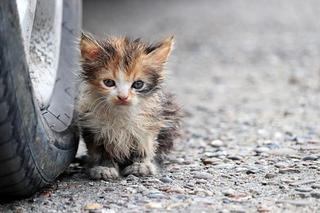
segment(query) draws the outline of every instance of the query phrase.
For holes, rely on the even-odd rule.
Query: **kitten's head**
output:
[[[105,40],[97,40],[90,36],[82,34],[80,45],[82,61],[82,77],[95,93],[106,98],[108,104],[123,106],[124,105],[136,105],[140,100],[153,94],[156,90],[160,88],[164,78],[164,65],[172,49],[173,43],[173,36],[155,44],[150,45],[139,40],[131,40],[127,38],[122,38],[112,37]]]

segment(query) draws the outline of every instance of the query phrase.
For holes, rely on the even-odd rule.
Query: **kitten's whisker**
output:
[[[95,111],[100,104],[106,100],[105,97],[101,97],[97,99],[96,99],[93,104],[91,104],[89,108],[91,110],[89,111],[95,112]]]
[[[97,112],[95,111],[100,109],[99,108],[103,103],[107,101],[106,99],[102,99],[99,103],[98,101],[98,105],[97,103],[96,105],[92,111],[93,113]]]

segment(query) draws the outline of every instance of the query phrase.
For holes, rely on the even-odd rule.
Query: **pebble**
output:
[[[284,162],[279,162],[274,165],[276,168],[285,168],[289,166],[289,164]]]
[[[305,198],[303,199],[308,198],[310,197],[310,194],[308,193],[299,193],[299,192],[295,194],[295,196],[299,196],[301,198]]]
[[[290,139],[293,141],[299,143],[297,144],[302,144],[306,142],[306,138],[302,137],[294,136]]]
[[[171,186],[173,187],[169,187],[161,189],[161,190],[166,192],[169,193],[173,193],[182,194],[186,191],[184,189],[178,186]]]
[[[98,210],[103,208],[103,206],[101,204],[97,203],[88,203],[90,204],[86,204],[84,207],[85,210]]]
[[[201,161],[202,161],[204,165],[217,165],[221,163],[222,162],[221,159],[215,158],[202,158]]]
[[[297,151],[293,149],[289,148],[280,148],[278,149],[273,149],[268,151],[269,154],[279,156],[284,156],[293,155],[297,153]]]
[[[259,129],[257,132],[260,136],[265,137],[266,137],[270,134],[269,133],[267,130],[263,129]]]
[[[161,178],[160,181],[164,183],[169,183],[173,182],[173,179],[167,176],[165,176]]]
[[[311,204],[310,201],[304,200],[284,200],[282,201],[277,201],[277,203],[285,203],[293,205],[302,207],[303,206],[309,205]]]
[[[238,167],[234,170],[237,172],[246,172],[247,170],[247,168],[245,167]]]
[[[286,168],[284,169],[280,169],[279,172],[280,174],[293,173],[300,173],[301,171],[297,169],[293,168]]]
[[[170,161],[173,163],[179,164],[183,164],[185,160],[184,158],[172,158]]]
[[[211,158],[213,157],[214,158],[223,157],[227,155],[227,152],[223,150],[218,150],[220,151],[212,152],[206,152],[205,151],[204,156]]]
[[[311,197],[313,197],[319,199],[320,199],[320,191],[316,192],[312,192],[310,193]]]
[[[276,177],[276,174],[274,173],[267,173],[265,176],[265,178],[270,179]]]
[[[314,161],[318,159],[320,157],[313,155],[309,155],[311,156],[306,156],[301,159],[304,161]]]
[[[204,172],[197,172],[195,173],[194,173],[193,177],[197,179],[203,179],[208,180],[209,179],[213,179],[213,176],[211,174]]]
[[[231,160],[238,161],[242,160],[242,157],[240,156],[235,156],[231,155],[226,157]]]
[[[257,208],[257,212],[262,213],[272,212],[271,211],[271,210],[270,206],[264,205],[259,205]]]
[[[242,192],[238,192],[238,191],[231,189],[229,189],[223,192],[223,194],[227,197],[228,197],[229,202],[230,201],[235,201],[239,202],[243,201],[248,200],[249,197],[248,194]]]
[[[301,192],[311,192],[313,189],[310,187],[298,187],[300,188],[295,188],[296,191]]]
[[[263,147],[259,147],[253,150],[257,153],[267,153],[270,149],[268,147],[262,146]]]
[[[245,172],[247,175],[259,173],[259,170],[255,168],[248,168],[246,172]]]
[[[162,208],[162,204],[158,202],[150,202],[146,204],[145,207],[147,208],[154,209],[158,209]]]
[[[219,169],[231,169],[235,168],[235,165],[230,163],[223,163],[218,165],[217,166],[216,164],[214,168]]]
[[[213,192],[211,192],[211,191],[199,188],[198,188],[194,190],[195,194],[199,195],[212,196],[213,196]]]
[[[210,145],[213,147],[220,147],[224,145],[223,141],[219,140],[215,140],[211,141]]]
[[[147,197],[153,199],[161,199],[166,197],[162,192],[156,191],[155,192],[151,192],[147,194]]]
[[[126,179],[126,180],[130,182],[131,181],[135,181],[139,180],[139,177],[138,177],[134,175],[131,174],[127,176]]]
[[[199,184],[206,184],[208,182],[204,179],[199,179],[194,183]]]
[[[278,144],[274,143],[269,143],[265,145],[267,146],[265,147],[268,147],[270,149],[279,149],[280,147]]]
[[[289,183],[290,186],[299,186],[309,184],[315,183],[317,181],[315,180],[307,180],[305,181],[300,181]]]
[[[311,188],[316,189],[320,189],[320,184],[313,184],[311,187]]]

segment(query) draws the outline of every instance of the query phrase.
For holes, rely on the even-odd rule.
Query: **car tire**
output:
[[[63,0],[63,16],[61,34],[60,54],[57,77],[50,100],[46,105],[41,105],[35,96],[35,92],[30,75],[30,67],[27,61],[27,53],[24,47],[16,1],[10,0],[0,1],[0,195],[1,199],[6,198],[23,198],[31,195],[47,184],[55,180],[68,166],[74,158],[77,150],[79,138],[78,129],[75,123],[76,117],[74,113],[73,106],[76,94],[76,72],[80,70],[78,65],[79,55],[76,42],[80,33],[81,23],[81,0]]]

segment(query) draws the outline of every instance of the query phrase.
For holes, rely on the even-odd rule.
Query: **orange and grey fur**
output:
[[[155,174],[158,168],[156,162],[172,148],[174,139],[178,136],[181,118],[179,108],[175,103],[171,94],[164,91],[163,84],[165,73],[164,67],[173,46],[173,38],[171,37],[154,44],[143,43],[140,39],[132,40],[125,37],[110,37],[104,40],[97,40],[91,36],[82,33],[80,44],[82,69],[79,96],[77,103],[77,110],[79,114],[79,123],[83,138],[87,146],[89,159],[88,172],[92,179],[112,179],[131,174],[138,176],[143,176]]]

